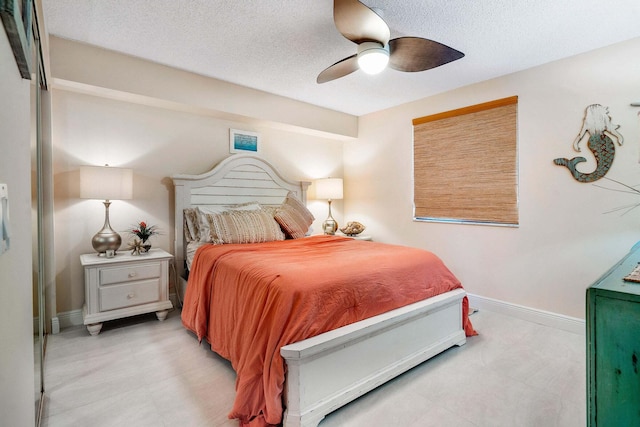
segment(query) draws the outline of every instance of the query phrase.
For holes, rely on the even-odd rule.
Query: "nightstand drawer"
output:
[[[126,282],[138,281],[147,279],[158,278],[161,274],[161,263],[150,263],[152,264],[147,264],[123,267],[102,268],[99,273],[99,282],[101,286]]]
[[[150,279],[152,280],[140,281],[129,284],[124,284],[102,287],[99,289],[100,311],[104,311],[111,310],[158,301],[160,298],[160,279]]]

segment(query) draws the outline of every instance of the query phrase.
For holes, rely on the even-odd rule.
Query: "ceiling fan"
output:
[[[322,71],[317,78],[317,83],[325,83],[345,76],[359,69],[370,74],[376,74],[382,71],[388,65],[395,70],[407,72],[414,72],[428,70],[464,57],[463,53],[443,44],[430,40],[418,37],[401,37],[390,40],[390,31],[388,26],[376,12],[357,0],[334,0],[334,22],[339,32],[345,37],[358,45],[358,53],[339,61]]]

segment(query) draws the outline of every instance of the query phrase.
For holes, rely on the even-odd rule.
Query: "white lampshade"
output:
[[[126,200],[132,198],[133,179],[132,178],[132,169],[103,166],[85,166],[80,168],[80,198],[88,199],[111,200]]]
[[[328,178],[324,179],[320,179],[315,181],[316,191],[316,199],[338,200],[343,198],[343,180],[340,178]]]
[[[382,47],[379,43],[371,42],[364,42],[358,45],[358,51],[357,60],[359,68],[366,73],[373,75],[382,72],[386,67],[389,61],[389,52],[388,47]]]

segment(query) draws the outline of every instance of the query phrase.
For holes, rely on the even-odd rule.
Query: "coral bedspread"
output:
[[[237,374],[235,403],[229,417],[239,419],[241,425],[260,426],[281,423],[283,413],[282,396],[285,378],[285,366],[279,350],[282,346],[461,287],[460,283],[437,256],[427,251],[406,247],[333,236],[313,236],[309,238],[254,244],[207,245],[197,250],[190,275],[182,312],[182,323],[201,339],[206,338],[214,351],[230,361]],[[468,302],[464,297],[463,321],[467,335],[475,334],[467,316]]]

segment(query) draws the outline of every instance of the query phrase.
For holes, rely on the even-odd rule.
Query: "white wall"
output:
[[[162,233],[151,243],[173,253],[174,203],[171,175],[184,173],[195,174],[204,172],[229,155],[229,129],[233,128],[259,132],[261,136],[261,156],[290,178],[310,181],[329,176],[341,177],[343,145],[348,135],[334,133],[337,124],[325,128],[321,123],[314,129],[306,129],[300,124],[314,117],[321,118],[325,113],[332,117],[339,113],[327,111],[274,97],[274,104],[269,104],[267,94],[260,95],[270,116],[278,116],[280,107],[298,109],[297,123],[276,122],[238,114],[238,100],[233,98],[233,91],[226,93],[227,102],[235,108],[233,115],[200,105],[202,98],[195,95],[191,101],[182,94],[181,103],[167,102],[176,90],[166,82],[167,93],[153,87],[153,99],[128,92],[95,86],[78,90],[74,82],[54,80],[52,115],[52,136],[54,155],[57,311],[62,313],[81,310],[84,300],[83,275],[79,260],[80,254],[93,252],[90,239],[101,227],[104,220],[104,205],[98,201],[79,199],[78,168],[82,165],[108,165],[134,168],[134,193],[132,201],[113,201],[110,210],[110,225],[122,235],[124,243],[130,239],[127,230],[139,220],[158,226]],[[68,78],[95,82],[96,76],[87,76],[69,68],[69,60],[83,63],[88,47],[70,42],[53,39],[51,54],[53,78],[58,80],[63,73]],[[149,74],[164,73],[165,67],[106,52],[114,60],[110,64],[111,86],[116,86],[114,75],[121,73],[130,80],[130,60]],[[321,232],[320,224],[327,216],[327,203],[313,200],[314,190],[309,188],[309,206],[317,219],[313,229]],[[199,85],[208,86],[202,77],[180,72],[181,79],[193,79]],[[335,202],[336,219],[342,220],[342,203]],[[358,124],[355,118],[345,115],[343,122]],[[339,127],[349,134],[351,125]],[[303,116],[299,113],[309,107]],[[332,122],[326,117],[320,121]],[[239,99],[245,95],[240,90]]]
[[[256,123],[282,128],[295,129],[308,133],[348,137],[357,137],[357,117],[321,107],[176,69],[112,51],[51,36],[51,68],[58,87],[62,86],[76,90],[86,90],[106,96],[114,96],[134,102],[144,102],[149,101],[166,106],[191,111],[199,111],[218,118]]]
[[[108,164],[135,168],[134,201],[114,203],[111,208],[112,226],[121,231],[141,218],[157,224],[167,233],[156,240],[159,246],[172,251],[172,187],[168,178],[174,173],[202,173],[228,154],[227,130],[231,127],[262,132],[265,158],[290,176],[302,179],[344,175],[346,185],[345,216],[340,202],[335,205],[339,223],[354,220],[362,221],[377,241],[411,245],[432,250],[445,260],[470,293],[578,318],[584,317],[584,290],[626,252],[638,238],[637,211],[624,216],[604,212],[640,200],[638,196],[605,190],[573,180],[567,170],[551,163],[555,157],[575,157],[571,145],[582,124],[585,106],[596,102],[609,107],[613,119],[626,139],[608,176],[634,185],[640,184],[638,111],[628,103],[640,100],[636,89],[640,67],[636,58],[640,40],[631,41],[361,117],[355,139],[352,118],[263,93],[259,93],[259,106],[242,107],[252,95],[243,90],[111,52],[54,39],[52,45],[52,69],[54,77],[53,131],[56,208],[58,311],[78,310],[83,303],[82,275],[77,255],[91,251],[90,238],[102,223],[103,205],[77,198],[77,168],[83,164]],[[519,96],[518,126],[520,227],[513,228],[413,222],[412,217],[412,118],[515,95]],[[326,216],[326,204],[312,201],[310,206],[320,221]],[[93,59],[103,61],[108,73],[94,73]],[[154,85],[134,83],[144,80],[151,75]],[[213,102],[208,98],[217,93],[222,95]],[[594,168],[591,161],[584,169]]]
[[[0,256],[0,424],[10,426],[31,426],[35,425],[34,353],[32,307],[31,250],[31,214],[30,101],[30,81],[21,79],[4,29],[0,29],[0,182],[8,185],[11,217],[10,231],[12,235],[10,250]]]
[[[619,130],[625,138],[624,146],[617,148],[614,164],[607,176],[632,185],[640,185],[640,171],[638,147],[640,140],[638,109],[630,106],[630,102],[640,101],[640,58],[640,38],[581,55],[361,117],[358,140],[346,143],[344,165],[346,184],[345,204],[346,220],[359,220],[367,226],[367,231],[380,241],[413,245],[431,250],[442,257],[470,293],[574,317],[584,318],[585,289],[630,249],[640,237],[640,208],[624,216],[604,213],[619,206],[640,202],[640,194],[618,193],[575,181],[565,169],[553,164],[554,157],[576,157],[571,144],[581,128],[585,106],[596,103],[608,106],[614,123],[621,125]],[[520,226],[516,228],[413,222],[412,191],[412,119],[514,95],[518,95],[519,200]],[[590,157],[585,140],[581,154]],[[594,170],[593,158],[583,170]],[[600,179],[597,184],[615,186]]]

